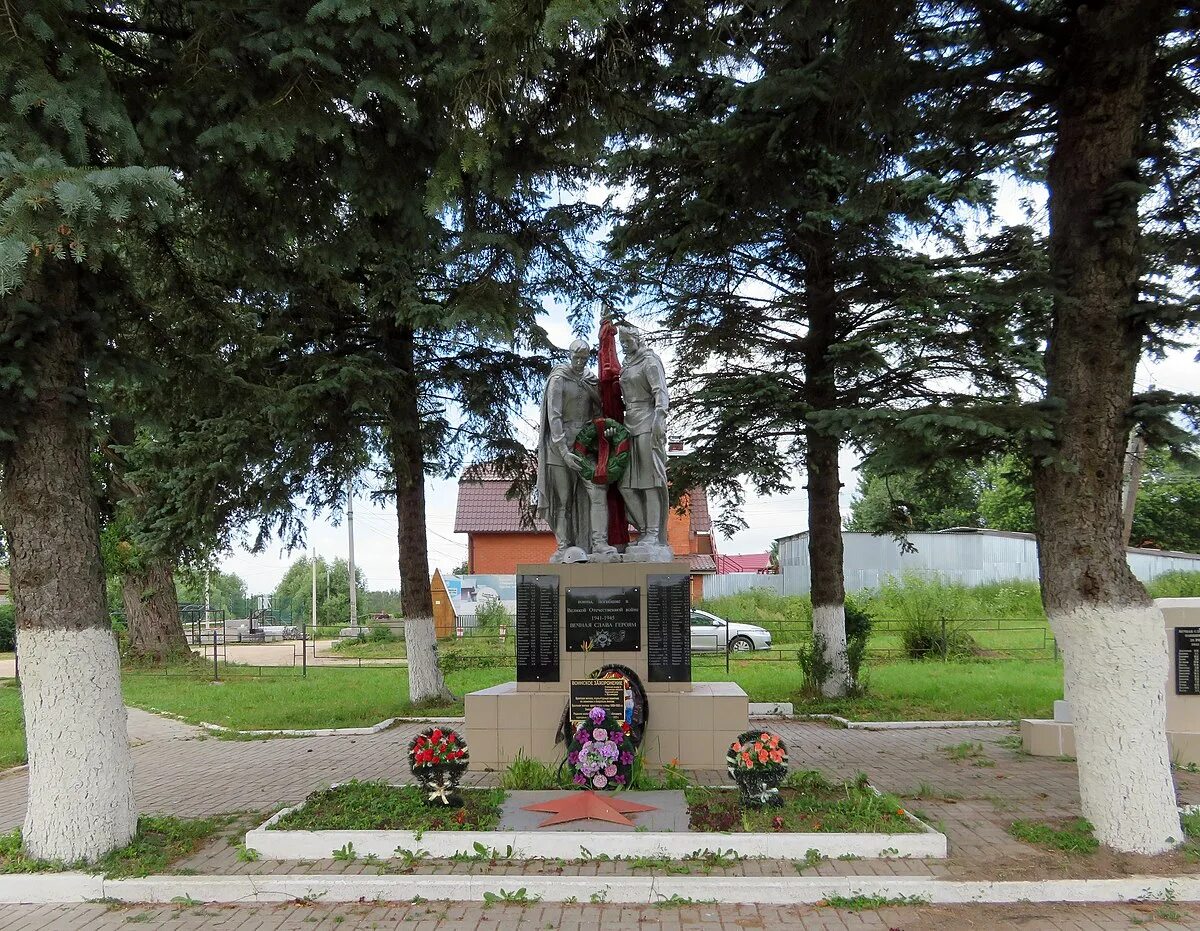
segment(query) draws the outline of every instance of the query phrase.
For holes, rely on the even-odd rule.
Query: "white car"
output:
[[[747,624],[727,621],[706,611],[695,609],[691,611],[691,648],[693,652],[707,652],[718,651],[747,652],[757,650],[770,650],[772,641],[772,634],[763,628]]]

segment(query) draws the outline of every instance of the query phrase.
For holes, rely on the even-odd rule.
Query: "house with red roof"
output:
[[[717,574],[738,573],[752,573],[767,574],[776,572],[777,568],[772,565],[770,553],[755,553],[757,554],[716,555]]]
[[[467,469],[460,478],[454,532],[468,534],[467,574],[513,574],[518,564],[547,562],[556,545],[552,531],[545,522],[534,517],[528,501],[507,497],[512,481],[484,464]],[[690,563],[693,600],[702,597],[702,578],[717,573],[717,566],[711,519],[705,489],[699,488],[686,493],[668,518],[667,541],[678,558]]]

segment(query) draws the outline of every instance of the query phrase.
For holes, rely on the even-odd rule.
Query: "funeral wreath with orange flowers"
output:
[[[788,771],[788,758],[786,745],[779,735],[764,730],[751,730],[743,733],[730,745],[726,759],[729,774],[738,785],[743,803],[753,807],[776,806],[783,803],[778,790]]]

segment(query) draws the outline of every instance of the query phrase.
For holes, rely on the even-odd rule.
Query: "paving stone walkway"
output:
[[[1156,905],[1090,906],[1005,906],[888,907],[863,911],[805,906],[707,905],[663,908],[608,905],[493,905],[433,902],[329,906],[314,904],[259,906],[11,906],[0,910],[0,928],[10,931],[125,931],[131,927],[162,928],[184,931],[218,928],[222,931],[308,931],[312,929],[347,931],[402,928],[417,931],[538,931],[641,931],[652,928],[679,931],[944,931],[1020,928],[1024,931],[1125,931],[1136,927],[1158,931],[1200,927],[1200,908]]]
[[[776,877],[869,875],[1010,879],[1133,875],[1143,873],[1195,873],[1199,867],[1179,855],[1152,860],[1101,853],[1088,858],[1052,853],[1021,843],[1007,832],[1014,818],[1038,820],[1078,816],[1078,797],[1074,762],[1024,756],[1012,728],[956,728],[897,731],[842,730],[806,722],[778,722],[770,725],[787,739],[794,768],[820,770],[832,778],[852,778],[861,772],[949,836],[951,855],[948,860],[824,861],[814,864],[759,860],[694,865],[693,873]],[[525,908],[435,903],[427,907],[255,906],[189,908],[0,907],[0,929],[77,928],[97,931],[138,923],[175,928],[211,927],[257,929],[327,927],[512,928],[635,928],[653,926],[684,929],[774,928],[1059,928],[1200,927],[1200,908],[1168,905],[1083,907],[1056,906],[887,908],[859,913],[828,908],[730,906],[678,909],[541,905]],[[253,740],[221,740],[187,724],[133,710],[130,716],[137,798],[142,812],[196,816],[237,811],[261,813],[282,803],[296,803],[316,788],[351,779],[408,780],[405,752],[410,738],[425,725],[411,722],[372,736]],[[569,873],[599,877],[649,874],[630,862],[369,862],[324,860],[306,863],[242,862],[234,843],[257,816],[248,816],[186,860],[173,865],[176,871],[216,874],[297,873],[488,873],[498,877]],[[0,832],[20,824],[25,809],[26,774],[18,769],[0,778]],[[1200,775],[1179,772],[1176,779],[1181,802],[1200,803]],[[496,774],[469,774],[470,784],[496,784]],[[724,773],[698,773],[704,781],[725,782]]]

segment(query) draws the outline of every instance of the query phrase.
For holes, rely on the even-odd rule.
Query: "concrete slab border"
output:
[[[81,873],[0,875],[0,904],[46,904],[104,899],[134,903],[182,902],[247,904],[319,899],[324,902],[435,900],[480,901],[487,895],[524,889],[527,900],[634,903],[656,903],[675,896],[697,902],[784,904],[817,904],[832,897],[879,896],[900,903],[950,904],[1200,902],[1200,876],[1027,881],[955,881],[916,877],[840,877],[798,876],[781,883],[777,877],[660,876],[608,877],[591,876],[387,875],[263,875],[159,876],[110,880]]]
[[[479,845],[510,859],[590,859],[597,856],[620,857],[665,857],[682,861],[703,850],[751,858],[804,860],[812,849],[827,858],[850,856],[874,859],[939,858],[948,857],[947,837],[906,812],[921,833],[906,834],[809,832],[804,833],[613,832],[459,831],[389,831],[349,830],[309,831],[271,830],[273,823],[301,806],[291,806],[245,834],[244,845],[270,860],[313,860],[326,858],[352,844],[356,856],[394,857],[397,850],[421,851],[423,856],[436,859],[478,855]]]
[[[925,721],[852,721],[841,716],[832,714],[807,714],[799,716],[801,719],[830,720],[847,729],[875,731],[933,729],[977,728],[998,727],[1013,727],[1018,723],[1014,720],[977,720],[967,721],[947,720]]]
[[[287,737],[360,736],[372,735],[388,729],[401,718],[390,718],[369,727],[313,729],[286,729],[240,730],[202,721],[198,726],[207,730],[254,737],[282,736]]]

